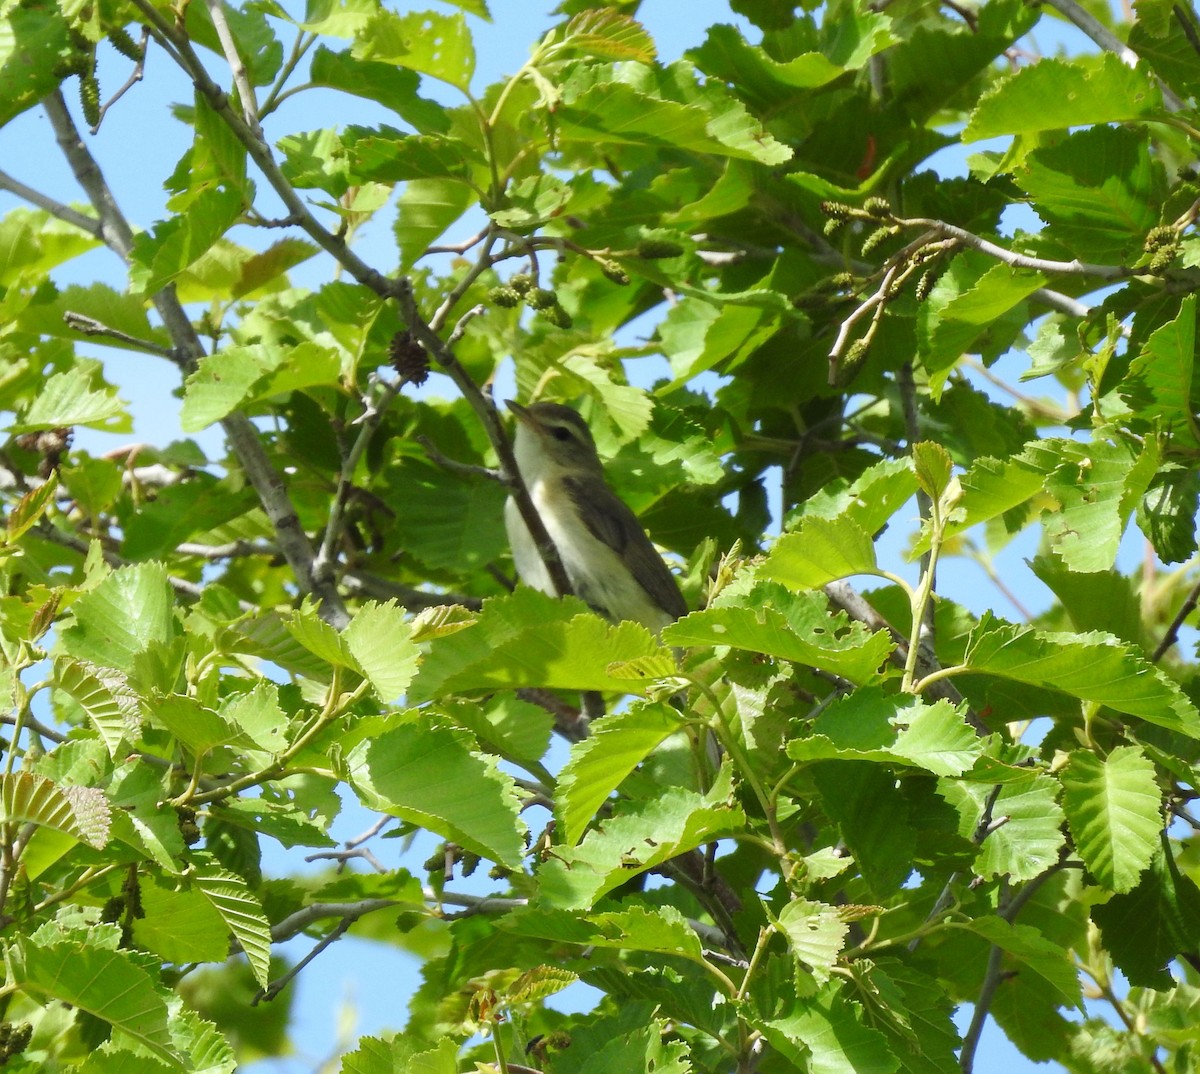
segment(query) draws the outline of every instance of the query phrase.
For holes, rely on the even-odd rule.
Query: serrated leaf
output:
[[[539,965],[524,972],[504,990],[504,1001],[509,1004],[534,1003],[558,992],[579,980],[578,975],[560,967],[544,965]]]
[[[0,821],[33,824],[58,831],[100,850],[106,845],[109,837],[110,809],[104,793],[97,788],[60,786],[50,779],[25,771],[0,775]]]
[[[631,60],[647,64],[653,64],[657,57],[654,41],[642,26],[630,16],[611,9],[585,9],[571,19],[567,25],[561,43],[562,47],[568,47],[602,59],[617,60]]]
[[[817,517],[827,519],[843,517],[853,520],[867,533],[875,534],[889,522],[900,507],[912,497],[918,488],[911,458],[885,459],[871,466],[848,485],[838,482],[827,485],[805,502],[801,510],[801,517]]]
[[[377,10],[355,38],[352,54],[357,59],[389,63],[431,76],[467,92],[475,66],[475,56],[470,31],[462,14],[446,15],[430,11],[414,12],[402,15],[383,9]]]
[[[1147,132],[1101,125],[1074,132],[1060,141],[1034,149],[1026,158],[1018,180],[1033,199],[1033,208],[1048,225],[1047,234],[1068,245],[1080,260],[1119,264],[1138,259],[1145,233],[1158,222],[1154,206],[1160,202],[1165,184],[1151,152]]]
[[[1076,847],[1092,875],[1103,887],[1116,892],[1131,891],[1156,852],[1163,823],[1161,794],[1156,779],[1154,765],[1137,746],[1117,747],[1104,759],[1083,750],[1076,750],[1058,776],[1064,787],[1063,805]]]
[[[131,1037],[174,1070],[184,1070],[185,1065],[176,1050],[169,1031],[167,1005],[151,977],[130,952],[105,950],[79,942],[63,941],[42,946],[27,937],[16,937],[4,952],[7,983],[42,1000],[57,1000],[86,1011]]]
[[[656,800],[618,808],[614,816],[606,818],[602,826],[589,832],[577,847],[556,849],[554,856],[539,869],[539,882],[544,898],[564,909],[586,909],[603,895],[626,882],[633,876],[675,856],[740,829],[746,823],[742,809],[730,805],[719,786],[707,797],[679,788],[666,788]]]
[[[71,697],[96,727],[110,754],[114,758],[128,748],[128,743],[136,738],[139,727],[144,717],[143,701],[129,684],[125,676],[115,669],[100,667],[89,662],[59,658],[54,665],[56,686]]]
[[[1105,947],[1116,965],[1133,984],[1158,989],[1172,989],[1176,981],[1167,969],[1168,963],[1182,953],[1194,953],[1200,946],[1200,889],[1192,879],[1181,872],[1166,838],[1160,834],[1160,845],[1148,869],[1132,891],[1115,894],[1107,903],[1092,907],[1091,918],[1100,928]]]
[[[813,589],[839,579],[856,575],[878,573],[872,537],[850,517],[829,518],[802,518],[794,531],[779,537],[758,572],[759,577],[775,580],[792,589]]]
[[[509,596],[488,599],[477,621],[468,628],[433,640],[409,691],[409,700],[415,703],[446,694],[475,690],[532,686],[634,693],[635,680],[612,677],[607,669],[614,664],[656,654],[660,648],[646,629],[631,621],[612,626],[592,613],[581,614],[586,606],[579,600],[552,598],[528,588],[520,588]]]
[[[229,955],[228,931],[220,915],[199,890],[183,885],[169,886],[164,879],[151,875],[140,880],[139,896],[144,915],[133,922],[133,936],[138,945],[158,955],[161,959],[183,965],[192,962],[223,962]]]
[[[1065,818],[1057,802],[1058,784],[1052,777],[1039,775],[1005,783],[994,801],[989,815],[992,823],[1001,822],[983,839],[974,870],[983,877],[1006,876],[1015,882],[1033,879],[1057,862],[1065,839],[1061,830]],[[946,780],[940,780],[938,793],[960,812],[959,834],[968,839],[974,839],[993,789],[989,785]]]
[[[743,104],[716,83],[699,84],[692,64],[679,61],[663,69],[630,63],[614,65],[594,64],[578,66],[562,87],[562,102],[556,111],[560,125],[560,136],[567,141],[622,143],[664,148],[668,146],[693,152],[753,160],[770,166],[790,160],[793,151],[764,130]]]
[[[332,349],[312,342],[305,342],[292,346],[257,344],[225,348],[203,358],[195,371],[187,379],[180,421],[185,432],[196,432],[240,409],[273,396],[310,387],[336,383],[340,370],[340,359]]]
[[[446,179],[415,179],[406,183],[398,204],[398,212],[394,231],[400,253],[400,266],[403,271],[412,267],[432,244],[476,202],[476,195],[471,187],[462,182]]]
[[[37,523],[53,501],[58,488],[58,476],[56,472],[40,485],[21,496],[9,513],[7,519],[7,542],[11,544],[17,541]]]
[[[1200,431],[1194,410],[1194,366],[1196,335],[1196,297],[1193,293],[1182,300],[1177,317],[1150,333],[1141,351],[1130,363],[1128,372],[1121,385],[1120,391],[1138,415],[1170,429],[1174,441],[1192,448],[1200,447]]]
[[[811,972],[818,983],[823,984],[830,979],[830,972],[844,944],[849,928],[849,922],[844,920],[835,907],[817,902],[795,899],[784,906],[777,918],[778,924],[786,936],[793,956]]]
[[[82,595],[71,605],[72,621],[60,633],[63,649],[71,655],[98,665],[131,670],[136,656],[147,651],[155,644],[168,645],[180,629],[174,615],[173,594],[164,566],[157,563],[142,563],[114,570],[94,589]]]
[[[225,924],[241,946],[260,986],[265,989],[270,981],[270,963],[271,929],[261,905],[242,877],[223,869],[207,855],[198,856],[196,871],[192,875],[192,880],[220,915]]]
[[[416,671],[421,654],[411,637],[411,626],[406,620],[406,613],[395,601],[384,603],[368,602],[356,612],[354,618],[341,635],[349,651],[373,686],[380,701],[386,703],[398,700],[407,689]]]
[[[918,698],[886,693],[879,687],[867,687],[834,701],[812,725],[812,734],[787,743],[787,756],[799,761],[830,759],[861,760],[920,767],[939,775],[960,775],[971,769],[982,752],[982,744],[956,708],[945,700],[928,704]]]
[[[964,141],[974,141],[1006,134],[1029,133],[1138,119],[1152,114],[1162,107],[1160,91],[1143,67],[1132,68],[1112,52],[1066,60],[1052,58],[1020,69],[983,95],[971,116],[963,136]]]
[[[99,362],[78,360],[71,368],[49,377],[21,419],[8,427],[12,433],[20,433],[80,425],[98,428],[110,432],[129,432],[132,426],[123,402],[117,396],[113,388],[95,386],[99,371]]]
[[[930,441],[913,444],[912,451],[914,471],[922,491],[934,501],[940,500],[951,480],[953,468],[953,462],[948,452],[940,444]]]
[[[422,826],[488,859],[512,868],[519,868],[524,851],[524,824],[518,819],[518,803],[512,779],[498,769],[495,759],[473,751],[469,736],[435,718],[413,712],[405,722],[355,746],[346,758],[347,777],[367,806]]]
[[[642,704],[626,712],[608,715],[592,724],[590,736],[572,746],[571,755],[558,778],[555,808],[560,838],[568,847],[575,846],[603,803],[628,775],[656,748],[667,738],[682,729],[679,714],[667,704]]]
[[[446,111],[440,104],[419,96],[420,78],[416,73],[387,63],[358,59],[345,52],[335,52],[320,44],[311,55],[310,80],[313,85],[328,87],[378,102],[422,132],[443,132],[450,126]]]
[[[1200,715],[1178,685],[1131,647],[1112,636],[1094,632],[1084,634],[1054,633],[999,622],[986,616],[971,633],[963,662],[970,671],[998,676],[1065,693],[1082,700],[1104,705],[1195,738],[1200,736]]]
[[[1010,923],[996,916],[981,916],[971,920],[966,927],[1002,949],[1017,961],[1051,985],[1066,1004],[1078,1005],[1082,1002],[1079,978],[1070,952],[1049,940],[1036,929],[1028,925]]]
[[[782,1013],[766,1018],[752,1020],[763,1032],[769,1042],[778,1046],[784,1055],[794,1055],[798,1061],[803,1054],[808,1074],[890,1074],[898,1068],[899,1062],[892,1053],[883,1034],[867,1024],[862,1007],[845,997],[841,982],[830,982],[814,996],[798,1000]]]
[[[238,220],[244,209],[244,191],[235,188],[211,187],[197,193],[188,205],[187,210],[158,223],[152,232],[142,233],[135,238],[130,258],[130,284],[140,293],[152,295],[183,273],[213,247]]]
[[[884,631],[871,632],[841,612],[830,613],[824,595],[809,593],[794,594],[771,586],[755,586],[746,599],[746,606],[714,606],[687,616],[663,630],[662,641],[674,645],[724,645],[768,655],[821,669],[861,685],[876,675],[894,645]]]

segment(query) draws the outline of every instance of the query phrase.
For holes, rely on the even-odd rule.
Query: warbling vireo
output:
[[[612,621],[633,620],[656,632],[688,612],[676,581],[630,508],[608,486],[590,429],[577,412],[561,404],[539,403],[526,407],[509,400],[507,405],[517,418],[514,453],[519,473],[555,546],[576,595]],[[536,546],[511,496],[505,506],[505,523],[518,575],[530,586],[552,595],[556,592]]]

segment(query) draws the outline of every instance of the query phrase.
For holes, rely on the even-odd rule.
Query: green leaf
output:
[[[1137,415],[1170,429],[1174,442],[1193,448],[1200,447],[1200,429],[1196,421],[1193,383],[1196,334],[1196,297],[1193,293],[1182,300],[1177,317],[1156,329],[1147,339],[1141,351],[1130,363],[1129,370],[1119,389]]]
[[[571,910],[589,909],[601,896],[627,882],[631,877],[678,855],[741,829],[746,819],[740,808],[730,805],[726,788],[718,784],[707,797],[677,787],[665,789],[654,801],[618,805],[601,827],[591,830],[576,848],[556,847],[554,856],[542,866],[538,873],[541,895],[551,906]]]
[[[93,427],[110,432],[129,432],[132,428],[124,403],[117,397],[114,389],[100,383],[101,365],[98,361],[78,359],[69,370],[50,376],[21,419],[9,427],[12,433],[21,433],[77,425]]]
[[[208,855],[196,855],[196,870],[192,874],[192,880],[219,915],[240,945],[248,960],[259,986],[265,989],[270,982],[271,929],[261,905],[242,877],[223,869]]]
[[[355,180],[394,183],[416,179],[455,179],[466,183],[471,179],[471,165],[485,165],[485,159],[471,146],[455,138],[436,134],[430,135],[409,134],[386,127],[375,129],[351,126],[340,132],[339,141],[349,156],[348,171]]]
[[[342,633],[342,640],[371,684],[381,702],[395,702],[407,689],[417,669],[420,653],[411,638],[412,629],[405,612],[395,601],[384,603],[368,602],[359,608],[351,622]]]
[[[939,397],[947,375],[964,354],[981,350],[996,330],[996,325],[1015,311],[1022,325],[1026,319],[1021,313],[1021,304],[1047,282],[1042,275],[995,262],[983,254],[968,252],[955,257],[949,269],[940,276],[927,300],[918,307],[917,327],[921,350],[921,363],[930,375],[935,398]]]
[[[554,598],[528,588],[520,588],[510,596],[487,599],[477,622],[452,634],[434,639],[410,690],[409,700],[416,703],[446,694],[476,690],[533,686],[583,690],[635,692],[632,681],[610,674],[610,665],[656,654],[660,648],[644,627],[629,621],[613,626],[588,611],[579,600]]]
[[[428,133],[444,132],[450,126],[446,110],[438,103],[418,96],[420,78],[416,73],[387,63],[358,59],[345,52],[334,52],[322,44],[313,51],[309,76],[312,84],[338,90],[374,101],[389,109],[419,130]]]
[[[982,745],[957,708],[944,700],[928,704],[916,698],[889,694],[877,687],[866,687],[833,702],[812,725],[812,732],[808,737],[791,740],[787,746],[788,757],[800,761],[828,759],[862,760],[920,767],[939,775],[958,776],[971,769],[982,752]]]
[[[608,715],[592,724],[589,737],[573,745],[570,757],[559,776],[555,801],[559,837],[569,847],[574,847],[603,804],[629,773],[669,736],[682,730],[679,714],[665,703],[639,705],[626,712]]]
[[[435,1047],[430,1048],[428,1040],[422,1037],[410,1037],[404,1034],[397,1034],[387,1040],[369,1037],[359,1038],[357,1049],[342,1056],[341,1074],[395,1074],[402,1071],[408,1074],[459,1074],[458,1045],[448,1037],[441,1038]]]
[[[0,821],[7,823],[29,823],[64,833],[79,842],[101,850],[109,840],[110,808],[104,793],[97,788],[56,785],[54,781],[26,771],[0,775]]]
[[[633,18],[616,10],[588,8],[574,16],[568,23],[558,47],[569,48],[601,59],[616,60],[630,60],[652,65],[657,57],[654,41],[642,26]]]
[[[254,745],[249,739],[240,740],[239,732],[217,712],[203,705],[194,697],[175,694],[161,699],[153,707],[149,723],[164,729],[196,755],[203,756],[219,746],[236,744],[243,747]]]
[[[1160,451],[1157,439],[1147,438],[1141,447],[1126,440],[1079,443],[1068,441],[1042,441],[1033,450],[1043,461],[1057,464],[1045,483],[1046,490],[1059,501],[1061,511],[1046,516],[1045,525],[1056,552],[1070,569],[1080,571],[1105,571],[1113,565],[1119,545],[1129,519],[1154,477],[1160,461]]]
[[[525,971],[503,991],[503,1001],[510,1004],[520,1004],[535,1003],[558,992],[579,980],[578,974],[555,966],[539,965]]]
[[[1132,984],[1157,989],[1171,989],[1176,983],[1166,965],[1182,953],[1194,954],[1200,946],[1200,890],[1192,879],[1181,872],[1165,836],[1160,835],[1160,846],[1148,869],[1132,892],[1115,894],[1107,903],[1092,907],[1091,918],[1100,929],[1105,947],[1116,965]]]
[[[1106,263],[1127,263],[1140,257],[1144,234],[1158,222],[1155,207],[1161,200],[1165,185],[1160,168],[1153,160],[1147,133],[1123,127],[1097,126],[1074,132],[1055,144],[1040,147],[1027,155],[1018,180],[1033,200],[1033,208],[1047,224],[1047,234],[1067,245],[1078,259]]]
[[[386,63],[430,75],[467,93],[475,66],[475,55],[469,29],[462,14],[444,15],[430,11],[401,15],[385,9],[377,10],[355,38],[352,54],[356,59]]]
[[[389,494],[409,506],[394,522],[394,529],[405,551],[430,568],[459,571],[480,568],[496,559],[498,548],[504,547],[505,538],[501,524],[506,491],[496,483],[457,479],[439,468],[407,460],[403,465],[393,468],[387,476]]]
[[[412,712],[397,725],[353,747],[346,758],[347,778],[368,807],[408,820],[499,864],[519,869],[523,855],[525,826],[518,819],[518,802],[512,780],[498,769],[495,759],[474,752],[469,736],[432,714]]]
[[[555,719],[546,709],[519,699],[511,694],[499,694],[484,703],[477,701],[445,702],[440,705],[441,712],[454,723],[471,731],[479,743],[490,752],[495,752],[526,767],[537,766],[549,747]]]
[[[256,344],[227,348],[202,358],[196,370],[187,379],[180,423],[184,431],[196,432],[238,410],[264,399],[309,387],[336,383],[340,372],[340,359],[332,349],[312,342],[306,342],[291,346]]]
[[[1140,654],[1111,635],[1094,632],[1079,634],[1045,632],[999,622],[986,615],[971,633],[963,662],[970,671],[1001,677],[1061,692],[1088,702],[1103,705],[1193,737],[1200,737],[1200,715],[1176,683]]]
[[[769,1042],[781,1044],[786,1055],[800,1045],[809,1052],[807,1074],[890,1074],[898,1068],[899,1062],[888,1046],[885,1037],[877,1030],[865,1024],[863,1008],[845,997],[842,982],[832,982],[811,997],[797,999],[791,1009],[768,1019],[756,1019]]]
[[[1083,750],[1072,751],[1068,765],[1058,773],[1064,789],[1063,805],[1075,844],[1089,871],[1103,887],[1119,893],[1131,890],[1154,856],[1163,824],[1161,796],[1153,764],[1137,746],[1125,746],[1116,748],[1105,759]]]
[[[86,1011],[129,1036],[175,1070],[185,1070],[185,1065],[175,1049],[168,1027],[167,1005],[155,982],[130,952],[101,949],[82,942],[66,940],[42,945],[30,938],[18,936],[4,950],[7,983],[43,1001],[56,1000]]]
[[[817,588],[835,580],[860,574],[878,573],[873,542],[870,534],[850,517],[831,519],[804,517],[792,533],[785,534],[776,541],[765,561],[758,569],[759,577],[775,580],[794,590]]]
[[[1144,67],[1131,67],[1114,53],[1105,52],[1095,56],[1077,57],[1069,61],[1051,58],[1022,68],[981,97],[963,133],[963,141],[975,141],[1005,134],[1030,134],[1043,131],[1133,120],[1153,115],[1162,107],[1161,93]]]
[[[56,62],[70,53],[68,22],[59,6],[55,4],[40,5],[15,5],[8,8],[0,22],[0,126],[7,125],[10,120],[39,102],[58,85],[59,79],[54,73]]]
[[[411,268],[430,246],[476,202],[476,193],[464,183],[446,179],[415,179],[407,183],[399,201],[395,232],[400,254],[402,270]]]
[[[130,284],[140,293],[153,295],[195,263],[238,221],[244,209],[243,192],[237,189],[209,188],[196,194],[185,211],[159,223],[154,230],[137,236],[130,255]]]
[[[1014,780],[1003,785],[988,815],[992,823],[1003,821],[985,836],[974,867],[978,875],[986,877],[1007,876],[1014,882],[1032,880],[1058,861],[1060,850],[1065,841],[1062,830],[1064,815],[1057,803],[1058,783],[1049,776],[1036,775],[1022,780]],[[975,839],[993,788],[986,784],[960,782],[942,779],[937,792],[960,812],[959,834],[968,839]]]
[[[893,895],[909,877],[913,868],[917,836],[910,817],[909,805],[898,789],[895,776],[882,765],[862,761],[838,760],[819,763],[812,767],[812,776],[825,812],[837,826],[870,891],[881,898]]]
[[[830,979],[830,972],[843,946],[850,926],[832,905],[798,899],[788,902],[778,916],[777,923],[787,938],[792,954],[813,976],[819,984],[825,984]]]
[[[87,717],[96,727],[112,758],[126,752],[130,742],[135,740],[146,714],[142,700],[122,673],[112,668],[100,667],[90,662],[60,658],[54,664],[54,684],[73,699]]]
[[[25,493],[10,510],[6,522],[6,543],[14,544],[39,521],[53,502],[58,488],[58,473],[52,473],[48,479],[38,486]]]
[[[1019,964],[1041,977],[1055,989],[1063,1003],[1078,1006],[1081,1002],[1081,989],[1078,974],[1070,952],[1042,935],[1036,928],[1022,924],[1012,924],[996,916],[975,917],[965,926],[1014,958]]]
[[[178,634],[179,627],[174,614],[172,590],[164,567],[156,563],[143,563],[114,570],[94,589],[83,595],[71,605],[72,621],[60,631],[62,647],[70,655],[103,667],[114,667],[127,671],[132,670],[135,656],[144,653],[156,644],[166,645]]]
[[[692,64],[679,61],[663,69],[632,63],[612,65],[592,64],[578,66],[562,85],[562,103],[556,111],[563,140],[639,145],[752,160],[771,166],[789,161],[793,151],[772,137],[747,111],[744,105],[716,83],[699,84]]]
[[[1028,563],[1034,573],[1055,595],[1069,618],[1071,627],[1079,632],[1106,631],[1135,647],[1147,648],[1147,632],[1143,621],[1141,601],[1132,579],[1114,571],[1081,573],[1070,571],[1055,556],[1038,556]]]
[[[228,932],[220,915],[200,891],[185,885],[169,886],[165,880],[151,875],[140,880],[139,896],[145,915],[134,920],[133,935],[136,943],[159,956],[162,960],[184,965],[193,962],[223,962],[229,955]]]
[[[869,467],[848,485],[838,481],[827,485],[807,500],[800,510],[800,517],[830,519],[845,517],[855,522],[868,534],[877,534],[916,492],[918,485],[911,460],[907,457],[883,460]],[[789,518],[787,529],[794,521]]]
[[[960,479],[963,496],[956,509],[955,518],[946,528],[946,537],[954,536],[978,524],[997,518],[1003,518],[1008,532],[1015,532],[1022,526],[1031,507],[1030,502],[1043,490],[1044,472],[1023,454],[1009,459],[983,458],[976,460]],[[929,549],[929,534],[923,533],[914,544],[913,555],[921,555]]]
[[[926,441],[913,444],[912,451],[914,471],[922,491],[934,501],[939,501],[950,484],[953,470],[953,461],[945,448],[934,442]]]
[[[831,614],[823,594],[809,593],[794,594],[770,583],[755,586],[737,606],[722,603],[689,615],[662,631],[662,641],[675,646],[722,645],[768,655],[821,669],[861,685],[874,677],[894,646],[885,631],[872,632],[840,611]]]

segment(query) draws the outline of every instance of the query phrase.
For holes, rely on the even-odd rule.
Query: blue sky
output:
[[[338,1046],[362,1034],[403,1027],[407,998],[418,983],[416,959],[392,948],[347,937],[320,955],[296,982],[294,1034],[298,1054],[285,1060],[261,1062],[246,1068],[251,1074],[298,1074],[314,1071]],[[106,118],[100,136],[88,141],[126,212],[136,225],[147,226],[166,214],[162,182],[190,143],[190,127],[163,117],[163,100],[190,103],[192,91],[162,53],[151,51],[145,83],[136,87]],[[102,348],[80,348],[101,357],[135,416],[135,440],[163,444],[178,436],[177,370],[159,359]],[[553,3],[492,0],[493,24],[471,18],[477,53],[476,89],[516,70],[552,20]],[[56,149],[47,119],[35,109],[0,132],[0,156],[6,171],[66,202],[80,197]],[[707,26],[719,21],[740,25],[752,41],[758,35],[721,0],[644,0],[638,15],[658,44],[661,59],[667,63],[703,41]],[[346,115],[346,103],[316,95],[290,100],[266,126],[269,139],[286,131],[385,118],[365,102],[354,102],[355,114]],[[992,1026],[987,1030],[975,1064],[978,1074],[1014,1074],[1033,1069]],[[55,273],[60,284],[104,279],[123,287],[124,271],[114,255],[100,249]],[[951,589],[985,589],[979,567],[949,561],[942,572]],[[335,826],[333,837],[346,840],[370,826],[372,816],[351,804]],[[269,845],[266,866],[272,873],[312,870],[297,854]],[[900,560],[907,534],[893,532],[881,547],[882,561],[912,578],[915,572]],[[391,238],[384,223],[376,223],[362,238],[364,253],[380,249],[380,264],[389,264]],[[120,84],[128,65],[106,49],[100,75],[106,87]],[[109,450],[132,439],[84,432],[78,441],[92,451]],[[1046,604],[1046,595],[1033,580],[1017,585],[1021,598],[1037,608]],[[416,873],[434,843],[421,840],[402,860]],[[398,841],[374,843],[377,854],[391,867],[401,863]],[[1034,549],[1029,538],[1005,554],[1014,571]],[[424,92],[452,104],[459,103],[456,92],[426,81]],[[559,1002],[586,1005],[590,997],[582,987],[562,992]],[[219,431],[209,430],[198,438],[207,450],[220,455]],[[985,599],[1002,614],[1014,614],[990,588]],[[307,952],[310,940],[289,944],[287,952],[297,959]],[[947,171],[959,171],[962,162],[951,154],[943,161]],[[1059,42],[1043,31],[1039,44],[1048,52]],[[304,271],[328,273],[328,262],[320,259]],[[0,213],[18,203],[0,192]],[[436,3],[412,5],[400,3],[398,9],[437,7]]]

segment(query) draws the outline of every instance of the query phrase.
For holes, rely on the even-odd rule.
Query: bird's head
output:
[[[580,476],[602,474],[603,470],[591,432],[582,417],[570,407],[556,403],[536,403],[527,407],[510,400],[506,404],[517,418],[514,451],[518,467],[527,482],[556,473],[565,476]]]

